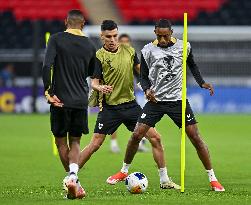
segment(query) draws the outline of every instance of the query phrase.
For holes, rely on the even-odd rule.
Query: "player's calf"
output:
[[[135,144],[139,144],[143,137],[144,136],[142,132],[139,131],[141,130],[135,130],[132,135],[130,141],[134,142]]]
[[[132,161],[138,149],[139,145],[140,142],[145,135],[147,131],[147,130],[141,127],[140,124],[137,124],[133,133],[129,141],[128,142],[125,157],[125,163],[130,164]]]

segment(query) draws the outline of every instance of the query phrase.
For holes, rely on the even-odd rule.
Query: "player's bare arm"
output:
[[[140,64],[138,64],[134,66],[134,68],[139,75],[140,73]]]
[[[101,92],[105,94],[111,93],[113,89],[112,86],[106,85],[100,85],[99,81],[101,80],[95,78],[91,80],[91,85],[94,90]]]

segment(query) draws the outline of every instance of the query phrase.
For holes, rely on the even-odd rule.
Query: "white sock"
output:
[[[162,183],[170,181],[170,180],[167,173],[167,168],[165,167],[163,168],[161,168],[158,170],[160,178],[160,183]]]
[[[208,175],[210,183],[212,181],[217,181],[217,179],[214,173],[213,169],[209,170],[206,170],[206,171]]]
[[[117,140],[115,139],[111,139],[111,146],[113,147],[117,147],[118,145]]]
[[[79,168],[78,164],[74,163],[71,163],[69,166],[70,170],[70,172],[69,170],[70,175],[74,173],[76,175],[77,175]]]
[[[142,139],[139,144],[139,148],[140,147],[144,146],[144,143]]]
[[[126,173],[128,173],[130,165],[130,164],[123,163],[123,165],[121,171],[121,172]]]

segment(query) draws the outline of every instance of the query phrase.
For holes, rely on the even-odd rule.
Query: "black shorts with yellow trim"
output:
[[[55,137],[65,137],[68,135],[67,134],[72,137],[81,137],[83,133],[84,134],[88,134],[89,133],[88,124],[88,113],[87,109],[65,108],[67,107],[56,107],[51,105],[50,110],[51,131]]]
[[[142,111],[141,107],[139,106],[135,100],[129,102],[113,106],[104,104],[103,107],[102,111],[99,112],[97,118],[94,133],[96,133],[108,135],[113,134],[118,128],[121,124],[125,125],[130,132],[134,131],[138,118],[140,115]]]
[[[155,103],[153,102],[147,102],[143,109],[142,113],[138,120],[139,123],[142,123],[147,125],[151,127],[155,127],[156,123],[158,123],[165,114],[169,116],[178,127],[181,128],[182,126],[182,102],[183,101],[180,100],[176,101],[168,101]],[[196,124],[197,122],[194,115],[188,100],[186,102],[186,126]]]

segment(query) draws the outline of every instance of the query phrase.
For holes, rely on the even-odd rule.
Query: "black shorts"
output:
[[[77,137],[81,137],[82,133],[87,134],[89,133],[88,124],[88,113],[87,109],[86,109],[64,108],[51,106],[50,109],[50,113],[51,113],[50,117],[51,125],[51,130],[54,136],[57,137],[66,137],[68,133],[70,135],[68,136]]]
[[[108,105],[104,105],[102,111],[99,112],[97,118],[96,124],[95,126],[94,133],[105,134],[105,135],[109,134],[109,135],[114,133],[122,123],[123,124],[125,125],[129,131],[133,131],[136,125],[138,118],[140,115],[142,110],[140,106],[135,102],[137,101],[130,101],[132,102],[125,103],[118,105],[112,106]]]
[[[152,102],[147,102],[143,109],[142,113],[138,120],[139,123],[143,123],[151,127],[155,127],[155,124],[160,121],[164,114],[167,114],[180,129],[182,126],[182,101],[180,100],[178,101],[160,102],[156,103]],[[197,122],[194,115],[188,100],[187,99],[186,108],[186,126],[189,125],[196,124]]]

